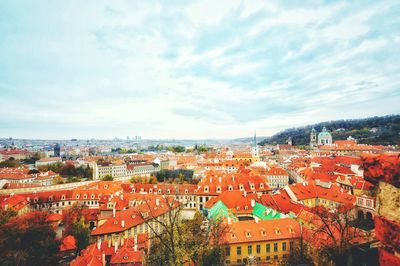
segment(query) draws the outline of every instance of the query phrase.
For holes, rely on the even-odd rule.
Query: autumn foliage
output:
[[[48,213],[36,211],[22,216],[11,217],[6,223],[0,227],[0,265],[56,265],[58,260],[57,256],[58,252],[59,242],[56,238],[56,234],[53,229],[51,224],[48,220]]]
[[[383,181],[391,184],[397,187],[400,187],[400,155],[395,154],[391,155],[386,154],[378,155],[371,155],[363,155],[362,157],[364,172],[364,177],[369,181],[374,183],[378,183],[379,181]]]

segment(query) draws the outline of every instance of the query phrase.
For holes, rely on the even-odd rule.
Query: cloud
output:
[[[397,17],[400,7],[396,1],[361,3],[340,2],[336,3],[310,2],[289,5],[279,1],[199,1],[183,3],[178,1],[161,2],[151,1],[99,3],[89,2],[64,2],[44,3],[40,1],[9,2],[0,2],[0,131],[3,136],[47,138],[111,138],[116,136],[141,135],[146,138],[229,138],[249,135],[256,128],[261,135],[267,135],[288,127],[326,120],[398,113],[400,74],[398,46],[400,42],[400,22]]]

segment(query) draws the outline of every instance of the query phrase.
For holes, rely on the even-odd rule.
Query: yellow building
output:
[[[283,219],[269,220],[254,220],[233,222],[227,226],[229,229],[224,238],[225,247],[226,265],[242,265],[243,263],[250,264],[257,262],[265,264],[277,265],[288,258],[295,245],[299,240],[300,236],[300,226],[296,220],[288,218]]]

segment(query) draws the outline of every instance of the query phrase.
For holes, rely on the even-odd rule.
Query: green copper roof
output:
[[[253,209],[253,215],[261,219],[262,220],[267,220],[284,218],[288,217],[287,215],[277,212],[277,211],[267,207],[261,204],[257,203],[256,203]]]
[[[237,219],[226,206],[223,202],[219,200],[219,201],[210,208],[208,212],[208,218],[214,220],[218,220],[222,218],[222,217],[226,218],[230,218],[234,221],[237,221]]]

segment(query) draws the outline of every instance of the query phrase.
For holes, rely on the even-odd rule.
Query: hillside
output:
[[[258,144],[262,145],[271,144],[285,143],[290,136],[292,139],[293,145],[309,145],[309,140],[310,132],[313,126],[319,133],[324,125],[332,133],[333,140],[341,140],[351,136],[357,139],[358,143],[367,144],[400,145],[400,115],[387,115],[389,116],[373,117],[362,119],[340,120],[324,122],[312,125],[308,125],[303,127],[293,128],[287,129],[263,140]]]

